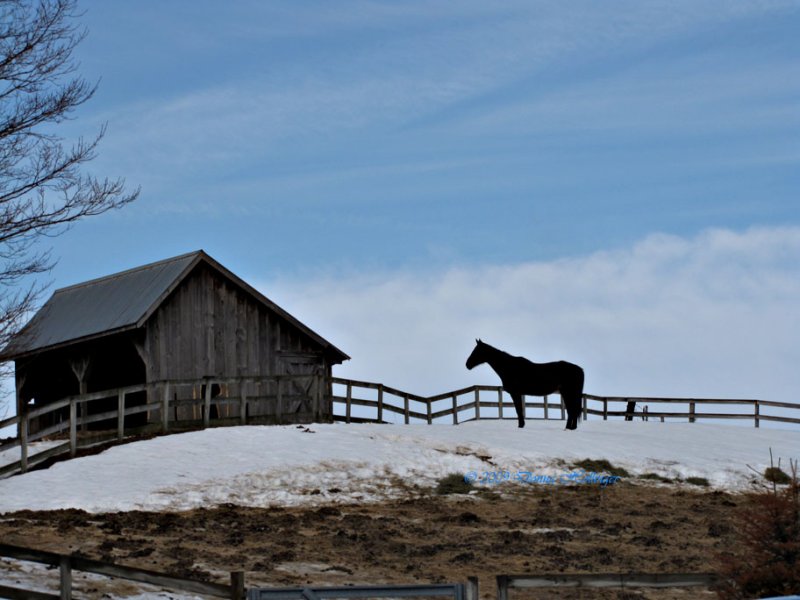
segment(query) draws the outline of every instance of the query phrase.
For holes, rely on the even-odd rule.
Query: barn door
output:
[[[318,376],[322,372],[321,361],[320,357],[310,354],[291,354],[285,353],[279,357],[279,375],[301,376],[281,383],[281,390],[284,400],[286,413],[289,419],[308,420],[318,418],[319,408],[316,401],[317,396]]]

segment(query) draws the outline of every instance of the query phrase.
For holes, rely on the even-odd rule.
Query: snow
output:
[[[633,474],[654,473],[671,478],[704,477],[716,488],[735,491],[749,489],[752,480],[769,465],[770,453],[785,466],[800,457],[800,432],[707,424],[607,421],[582,421],[577,432],[564,431],[562,421],[529,421],[525,429],[518,429],[513,420],[471,422],[460,425],[374,425],[316,424],[305,426],[234,427],[171,435],[114,447],[100,454],[57,463],[50,468],[0,480],[0,514],[21,510],[83,509],[95,513],[133,510],[174,511],[227,503],[258,507],[310,505],[338,502],[371,502],[412,492],[416,488],[434,486],[439,478],[455,472],[478,480],[480,485],[598,485],[598,479],[575,478],[576,470],[569,465],[584,458],[605,459]],[[149,598],[198,599],[193,595],[159,591],[146,586],[75,572],[75,590],[103,593],[103,597],[131,600]],[[0,558],[0,584],[41,591],[56,590],[58,571],[33,563]],[[0,455],[0,465],[18,459],[18,448]],[[46,441],[30,453],[47,448]],[[554,483],[523,483],[520,479],[534,481]]]
[[[691,423],[584,421],[576,432],[564,431],[562,421],[529,421],[525,429],[518,429],[513,421],[479,421],[458,425],[313,424],[308,426],[256,426],[221,428],[171,435],[114,447],[100,454],[57,463],[50,468],[0,480],[0,514],[20,510],[82,509],[95,513],[135,510],[176,511],[227,503],[255,507],[311,505],[336,502],[370,502],[405,494],[414,488],[434,486],[439,478],[451,473],[467,474],[485,485],[546,485],[518,481],[525,478],[562,485],[575,470],[568,465],[583,458],[604,459],[635,474],[654,473],[671,478],[704,477],[716,488],[735,491],[749,489],[752,480],[769,465],[770,453],[788,471],[788,461],[800,459],[800,433],[796,431]]]

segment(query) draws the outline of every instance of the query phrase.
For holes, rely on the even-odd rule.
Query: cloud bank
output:
[[[497,378],[486,365],[468,373],[463,364],[477,337],[509,352],[539,362],[562,359],[582,364],[587,374],[586,391],[595,394],[700,397],[756,398],[796,402],[800,381],[800,227],[754,228],[741,232],[716,228],[689,238],[653,233],[629,248],[562,260],[506,265],[466,266],[428,273],[394,272],[282,279],[259,286],[269,296],[353,357],[334,371],[339,376],[381,382],[422,394],[433,394],[476,383],[497,384]]]

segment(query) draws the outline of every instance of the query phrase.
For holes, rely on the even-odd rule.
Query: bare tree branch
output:
[[[42,247],[43,237],[57,235],[80,219],[120,208],[137,198],[139,191],[126,192],[123,179],[99,179],[86,174],[83,169],[96,155],[98,145],[105,133],[105,126],[94,137],[69,143],[55,133],[57,125],[70,118],[75,109],[92,98],[97,86],[76,75],[73,51],[86,35],[86,29],[77,24],[76,0],[0,0],[0,349],[17,333],[35,305],[41,290],[24,282],[27,277],[45,272],[52,266],[49,248]]]

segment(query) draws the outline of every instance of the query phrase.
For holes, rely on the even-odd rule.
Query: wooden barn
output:
[[[66,397],[122,388],[139,390],[122,396],[125,406],[152,406],[158,394],[169,393],[168,416],[148,409],[127,417],[126,427],[159,422],[188,422],[226,417],[226,396],[248,396],[240,407],[243,422],[295,422],[328,421],[333,419],[329,383],[333,366],[350,358],[343,352],[203,252],[198,251],[58,290],[3,351],[0,359],[15,361],[18,415],[44,413],[39,409]],[[30,433],[54,428],[55,422],[69,417],[52,411],[29,421]],[[106,401],[79,404],[86,415],[105,414],[118,406],[116,391]],[[207,396],[216,399],[209,415],[198,414],[204,407],[190,401]],[[114,422],[94,421],[91,429],[100,429]]]

